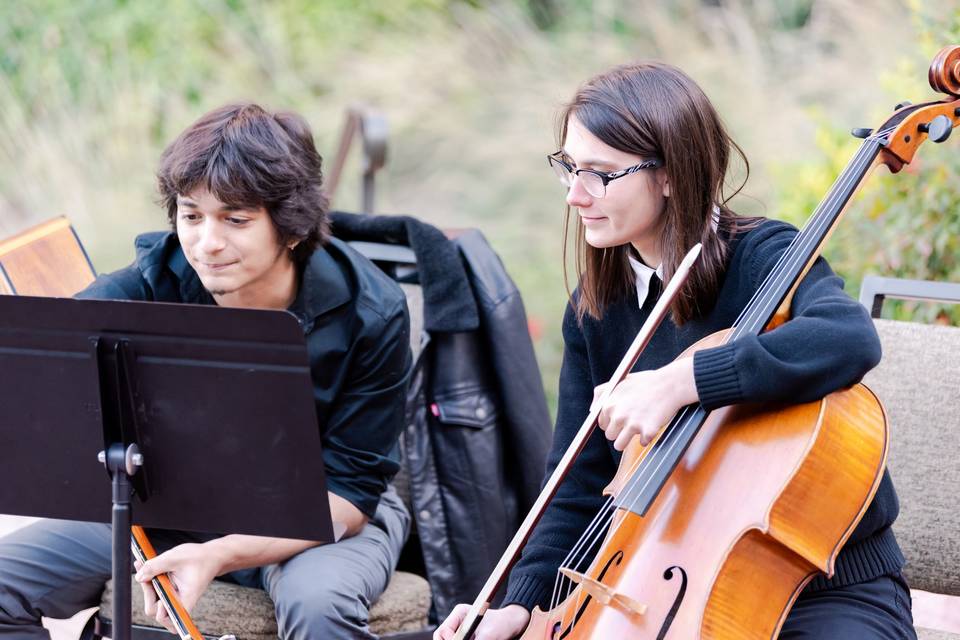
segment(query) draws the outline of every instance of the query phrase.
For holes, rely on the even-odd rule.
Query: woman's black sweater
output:
[[[880,345],[875,329],[864,308],[844,293],[842,281],[822,258],[817,260],[794,294],[790,321],[768,333],[744,336],[731,343],[697,352],[694,357],[694,375],[701,404],[708,410],[742,402],[783,401],[798,403],[813,401],[856,382],[880,360]],[[606,500],[600,492],[613,478],[621,456],[598,429],[591,437],[532,536],[510,577],[504,604],[517,603],[529,609],[548,606],[557,568]],[[651,294],[640,308],[635,291],[607,308],[600,322],[586,316],[581,326],[569,304],[562,323],[565,348],[559,384],[559,404],[553,446],[546,466],[550,475],[589,412],[594,387],[608,381],[656,302]],[[678,327],[666,318],[634,367],[634,371],[661,368],[698,339],[731,326],[797,233],[796,229],[784,223],[770,220],[729,240],[730,258],[716,306],[706,315]],[[898,499],[886,471],[868,511],[837,558],[834,578],[816,577],[807,588],[813,590],[848,585],[899,571],[904,560],[890,527],[899,512]]]

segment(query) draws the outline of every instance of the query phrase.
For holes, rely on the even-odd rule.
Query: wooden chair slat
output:
[[[83,289],[93,281],[96,275],[94,268],[68,220],[62,216],[36,226],[8,239],[0,241],[0,294],[9,294],[60,297],[68,297]]]

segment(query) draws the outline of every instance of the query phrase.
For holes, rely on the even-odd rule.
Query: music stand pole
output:
[[[131,633],[131,613],[132,609],[130,540],[132,523],[131,508],[132,487],[130,478],[144,462],[135,443],[125,449],[121,443],[111,445],[106,452],[101,451],[98,458],[107,468],[112,480],[112,574],[114,589],[113,614],[112,622],[113,640],[129,640]]]

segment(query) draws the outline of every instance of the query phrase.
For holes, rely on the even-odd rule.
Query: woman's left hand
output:
[[[631,373],[615,387],[605,403],[599,417],[598,423],[608,439],[614,442],[614,448],[622,452],[634,436],[638,436],[643,445],[649,444],[660,430],[665,426],[682,407],[699,401],[693,370],[693,357],[676,360],[660,369]],[[592,410],[610,383],[606,383],[595,388]]]

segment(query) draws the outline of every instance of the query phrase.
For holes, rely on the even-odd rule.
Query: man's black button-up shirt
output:
[[[405,395],[411,366],[409,320],[404,296],[398,285],[365,258],[338,239],[333,239],[317,249],[303,269],[297,295],[288,310],[297,317],[305,334],[329,490],[353,503],[365,514],[373,517],[380,495],[399,468],[398,437],[403,427]],[[154,232],[136,238],[136,260],[131,266],[100,277],[76,297],[84,298],[153,301],[199,304],[216,304],[186,259],[174,232]]]

